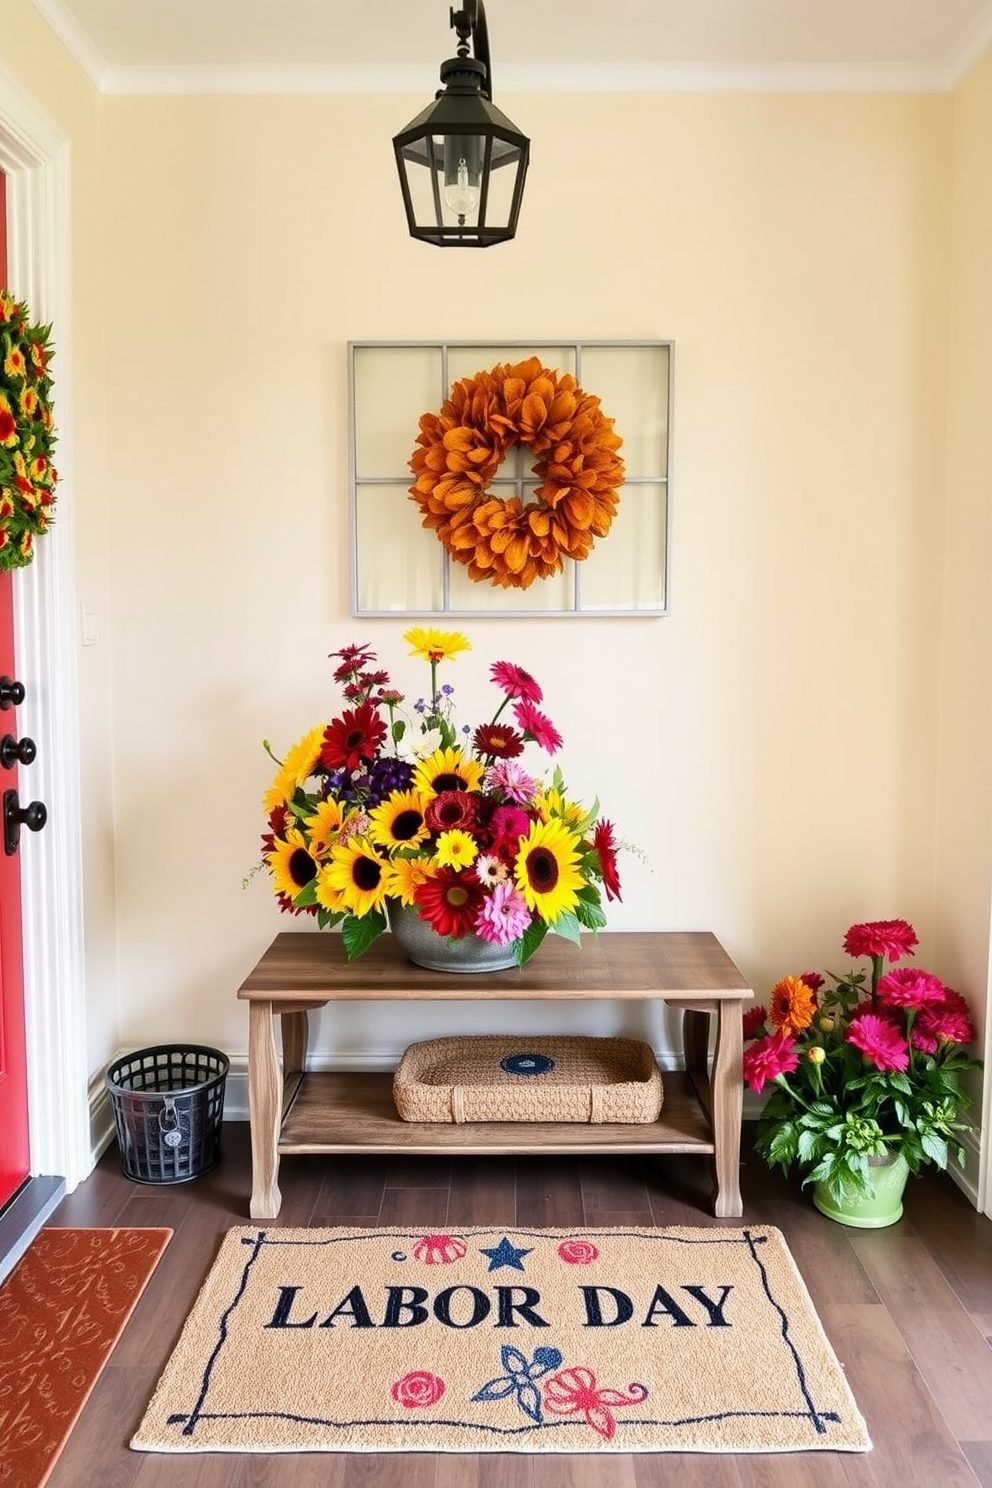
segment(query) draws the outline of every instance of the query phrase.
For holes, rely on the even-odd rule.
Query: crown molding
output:
[[[853,67],[823,66],[748,68],[623,64],[615,66],[561,66],[554,69],[507,65],[500,68],[500,98],[509,94],[830,93],[946,92],[955,83],[947,67]],[[175,95],[426,94],[434,83],[423,68],[400,67],[238,66],[108,68],[101,82],[101,92],[112,95]]]
[[[59,0],[33,0],[34,5],[88,77],[101,92],[107,91],[105,85],[110,69],[104,57],[94,45],[87,34],[79,25]]]
[[[992,0],[988,2],[953,57],[939,63],[883,66],[851,65],[715,66],[711,65],[607,64],[570,65],[506,64],[500,67],[499,94],[691,93],[875,93],[952,91],[992,43]],[[422,95],[438,82],[433,72],[420,65],[333,65],[289,64],[166,66],[118,66],[108,63],[60,0],[33,0],[34,5],[101,93],[115,96],[395,94]]]
[[[951,59],[948,70],[950,88],[957,86],[971,69],[981,58],[992,44],[992,3],[988,3],[963,40],[961,45]]]

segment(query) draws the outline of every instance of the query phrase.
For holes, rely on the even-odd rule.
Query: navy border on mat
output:
[[[581,1420],[529,1421],[519,1427],[498,1427],[457,1418],[412,1419],[408,1416],[382,1416],[342,1420],[322,1415],[305,1415],[277,1410],[210,1411],[208,1401],[214,1367],[228,1340],[228,1322],[248,1292],[253,1268],[264,1247],[324,1247],[383,1238],[418,1240],[425,1232],[389,1227],[309,1238],[262,1230],[241,1237],[241,1243],[251,1249],[238,1284],[219,1321],[217,1338],[202,1374],[196,1401],[191,1412],[169,1414],[166,1424],[181,1427],[181,1437],[193,1437],[200,1422],[223,1420],[281,1420],[333,1430],[401,1425],[408,1430],[420,1427],[429,1432],[445,1426],[480,1432],[480,1436],[511,1438],[539,1431],[565,1433],[589,1430]],[[645,1426],[667,1429],[738,1419],[806,1420],[821,1438],[842,1419],[837,1412],[818,1409],[813,1398],[802,1357],[791,1337],[788,1312],[775,1294],[759,1250],[769,1237],[746,1228],[734,1236],[718,1230],[691,1236],[661,1232],[598,1228],[569,1229],[469,1226],[463,1232],[477,1238],[509,1235],[539,1239],[569,1239],[580,1233],[612,1238],[641,1238],[687,1246],[731,1245],[745,1247],[759,1273],[764,1293],[780,1320],[782,1344],[790,1359],[800,1403],[796,1408],[770,1411],[722,1411],[678,1418],[626,1415],[617,1422],[618,1436],[624,1427]]]

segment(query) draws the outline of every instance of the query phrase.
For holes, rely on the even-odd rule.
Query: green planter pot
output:
[[[871,1174],[875,1192],[872,1198],[855,1197],[838,1203],[828,1191],[825,1184],[818,1183],[814,1186],[813,1201],[816,1208],[826,1216],[844,1225],[859,1228],[880,1228],[895,1224],[903,1215],[902,1199],[909,1171],[905,1158],[898,1153],[890,1161],[872,1165]]]

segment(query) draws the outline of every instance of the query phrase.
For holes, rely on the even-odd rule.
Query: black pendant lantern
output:
[[[458,54],[440,65],[442,87],[432,104],[395,136],[393,142],[409,229],[412,237],[440,246],[485,247],[514,238],[529,158],[529,141],[492,103],[491,71],[484,0],[465,0],[464,9],[451,11],[451,24],[459,37]],[[474,56],[468,55],[470,37]]]

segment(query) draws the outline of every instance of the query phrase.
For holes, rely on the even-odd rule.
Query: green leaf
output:
[[[604,927],[607,923],[607,916],[599,904],[590,903],[580,897],[574,912],[578,922],[587,929],[595,931]]]
[[[534,920],[519,940],[513,943],[513,947],[517,966],[525,964],[540,946],[548,932],[547,923],[541,920]]]
[[[371,911],[367,914],[360,917],[349,914],[344,917],[341,931],[348,962],[353,961],[362,955],[387,928],[386,916],[377,911]]]
[[[575,914],[569,911],[565,911],[560,914],[551,927],[556,934],[574,943],[579,944],[581,937],[581,925]]]
[[[316,890],[317,886],[316,879],[312,879],[309,883],[304,886],[294,897],[292,902],[298,907],[311,907],[317,904]]]
[[[920,1135],[921,1144],[924,1152],[929,1160],[938,1166],[942,1170],[946,1168],[948,1159],[948,1145],[946,1140],[932,1131],[923,1131]]]

